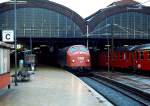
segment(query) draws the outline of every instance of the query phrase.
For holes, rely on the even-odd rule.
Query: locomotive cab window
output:
[[[144,52],[140,52],[140,59],[144,59]]]
[[[76,52],[78,49],[75,47],[71,47],[69,50],[71,53]]]
[[[88,49],[84,47],[80,47],[80,51],[87,52],[88,50]]]

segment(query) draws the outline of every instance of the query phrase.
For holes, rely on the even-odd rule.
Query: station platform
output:
[[[14,86],[14,84],[12,84],[11,89],[5,89],[0,91],[0,106],[111,106],[113,105],[102,96],[100,95],[91,88],[78,78],[70,73],[64,70],[55,68],[37,68],[37,70],[29,82],[18,83],[18,86]]]

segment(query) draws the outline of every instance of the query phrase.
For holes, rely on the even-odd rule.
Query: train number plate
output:
[[[78,60],[83,61],[84,59],[84,57],[78,57],[77,56]]]

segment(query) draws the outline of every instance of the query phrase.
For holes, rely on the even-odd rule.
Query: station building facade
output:
[[[76,13],[70,9],[59,4],[46,0],[17,0],[17,11],[16,9],[17,17],[17,38],[30,38],[28,37],[37,38],[78,38],[83,37],[83,36],[86,31],[85,26],[86,28],[86,23],[83,18]],[[0,4],[0,30],[7,30],[14,29],[14,2],[13,0],[11,1]]]
[[[150,38],[150,7],[144,6],[139,3],[132,0],[121,0],[116,2],[115,2],[105,8],[100,10],[94,14],[86,18],[90,27],[90,33],[89,31],[90,36],[88,37],[94,38],[107,39],[107,38],[122,39],[131,40],[136,39],[149,40]]]
[[[24,39],[28,38],[37,39],[37,41],[41,41],[44,37],[45,39],[49,38],[53,40],[59,39],[58,41],[66,42],[66,38],[73,39],[67,41],[73,42],[78,41],[78,43],[82,42],[83,38],[86,44],[87,35],[86,35],[88,30],[88,38],[89,44],[92,43],[91,45],[96,45],[96,43],[103,42],[102,40],[110,39],[112,38],[116,39],[120,39],[133,40],[131,39],[140,40],[150,40],[150,7],[145,6],[135,1],[131,0],[122,0],[115,2],[93,14],[85,19],[84,19],[79,15],[77,13],[66,7],[48,0],[17,0],[17,39]],[[14,4],[13,0],[0,4],[0,30],[7,30],[14,29]],[[87,30],[87,25],[90,27]],[[63,40],[58,38],[65,38]]]

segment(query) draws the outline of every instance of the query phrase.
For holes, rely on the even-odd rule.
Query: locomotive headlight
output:
[[[88,59],[87,62],[90,62],[90,59]]]
[[[73,58],[72,62],[74,63],[75,61]]]

